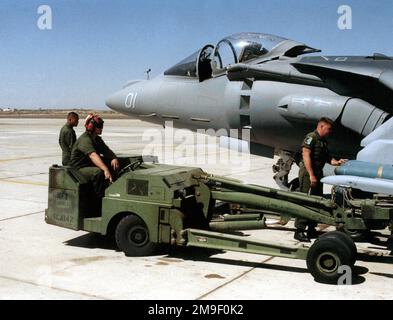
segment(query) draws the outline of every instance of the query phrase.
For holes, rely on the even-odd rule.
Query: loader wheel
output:
[[[370,236],[370,231],[368,230],[353,230],[343,229],[342,232],[343,232],[349,236],[353,241],[358,242],[363,242],[367,240]]]
[[[149,231],[146,225],[140,218],[136,216],[131,215],[122,219],[118,225],[116,229],[115,235],[116,241],[118,248],[124,252],[126,256],[147,256],[152,255],[157,245],[149,240]]]
[[[352,265],[354,265],[356,261],[358,252],[357,253],[357,248],[354,242],[351,237],[346,234],[339,231],[332,231],[334,232],[329,232],[322,235],[318,238],[332,238],[336,237],[340,239],[343,243],[345,243],[350,250],[353,257]]]
[[[345,242],[341,240],[341,238],[336,235],[330,235],[332,236],[327,236],[317,239],[308,251],[307,260],[307,266],[309,271],[317,282],[329,284],[337,284],[339,279],[342,275],[340,272],[340,267],[345,266],[353,267],[355,258],[352,251]]]

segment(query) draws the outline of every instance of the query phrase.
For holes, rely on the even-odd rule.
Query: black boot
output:
[[[390,249],[393,253],[393,234],[388,238],[387,243],[387,247],[389,251]]]
[[[297,230],[294,235],[294,238],[299,241],[302,242],[310,242],[309,238],[306,236],[303,230]]]
[[[307,236],[309,240],[318,238],[318,233],[316,229],[315,228],[311,228],[309,227],[307,232]]]

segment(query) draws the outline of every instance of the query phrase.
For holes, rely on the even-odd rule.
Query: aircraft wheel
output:
[[[154,253],[156,248],[156,244],[150,241],[149,236],[149,231],[147,227],[143,221],[139,217],[131,215],[122,219],[118,225],[116,229],[115,235],[116,241],[118,248],[124,252],[126,256],[148,256]]]
[[[358,254],[356,245],[355,245],[354,241],[351,237],[344,233],[339,231],[332,231],[334,232],[329,232],[325,233],[319,237],[320,239],[323,238],[332,238],[336,237],[340,239],[343,243],[345,243],[350,250],[353,257],[352,265],[353,264],[354,265],[356,261],[357,255]]]
[[[330,235],[317,239],[308,251],[307,260],[307,266],[309,271],[317,282],[332,284],[336,284],[342,275],[340,272],[340,267],[344,266],[348,266],[352,269],[356,258],[346,242],[336,235]]]

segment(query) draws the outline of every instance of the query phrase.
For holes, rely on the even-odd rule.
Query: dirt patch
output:
[[[113,259],[113,257],[97,256],[93,256],[95,257],[78,258],[69,260],[72,262],[78,265],[85,265],[99,261],[110,260],[108,259]]]
[[[210,279],[224,279],[226,278],[222,276],[217,274],[208,274],[210,275],[205,275],[205,278]]]
[[[180,259],[170,258],[159,258],[160,262],[161,261],[172,263],[177,263],[184,262],[184,261]]]

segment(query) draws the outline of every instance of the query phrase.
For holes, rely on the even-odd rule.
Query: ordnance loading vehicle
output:
[[[266,216],[275,215],[286,221],[296,217],[302,217],[316,222],[338,227],[344,230],[359,231],[375,228],[384,229],[393,223],[393,199],[384,198],[356,201],[343,198],[341,205],[332,200],[308,196],[304,194],[276,190],[254,185],[245,185],[238,181],[225,178],[214,177],[197,168],[185,167],[143,162],[142,157],[128,157],[129,164],[119,175],[117,180],[106,189],[105,196],[102,200],[102,212],[95,211],[90,198],[91,187],[75,168],[51,166],[49,177],[49,196],[45,219],[47,223],[66,228],[91,232],[107,235],[113,233],[119,248],[128,256],[143,256],[152,254],[157,244],[170,244],[174,246],[189,246],[242,252],[306,260],[309,271],[317,281],[335,283],[340,276],[340,266],[352,267],[356,261],[357,251],[354,242],[347,234],[336,231],[324,234],[309,248],[303,245],[292,245],[260,240],[233,234],[233,231],[262,229],[266,228]],[[240,210],[230,210],[232,206],[240,207]]]

